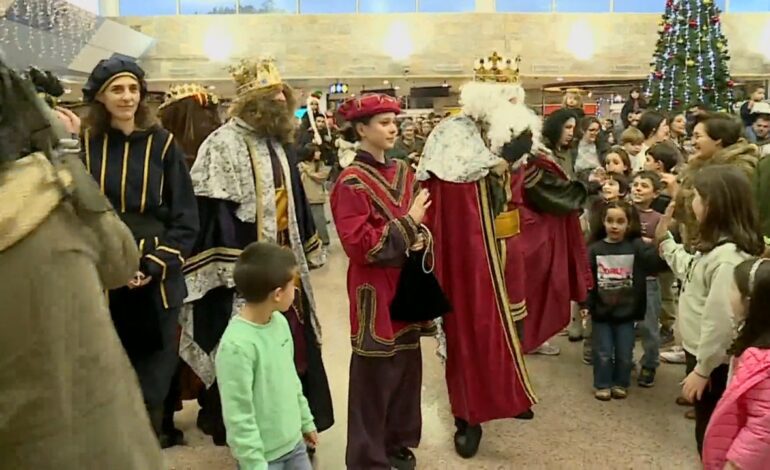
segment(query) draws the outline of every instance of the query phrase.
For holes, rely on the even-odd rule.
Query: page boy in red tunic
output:
[[[352,349],[348,409],[348,434],[346,462],[348,470],[414,469],[417,461],[410,449],[418,446],[421,434],[421,408],[422,363],[420,347],[421,336],[433,334],[436,327],[431,323],[405,323],[391,320],[390,305],[394,297],[401,270],[409,251],[422,250],[424,242],[419,229],[430,202],[427,189],[413,196],[414,174],[404,162],[385,158],[385,152],[393,147],[397,136],[396,116],[400,111],[399,101],[387,95],[369,94],[344,102],[339,112],[352,126],[361,145],[354,162],[342,172],[331,194],[332,213],[342,245],[350,260],[348,274]]]

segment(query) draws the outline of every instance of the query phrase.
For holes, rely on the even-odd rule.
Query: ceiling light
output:
[[[399,86],[394,86],[394,90],[400,90],[401,87]]]
[[[389,80],[385,79],[384,81],[383,79],[383,85],[388,85],[390,84]]]
[[[556,81],[560,82],[564,81],[564,78],[562,77],[558,77],[557,76]]]
[[[444,80],[442,84],[442,87],[449,87],[449,86],[446,80]]]
[[[212,90],[216,89],[216,86],[214,85],[209,85],[207,88],[210,90]]]

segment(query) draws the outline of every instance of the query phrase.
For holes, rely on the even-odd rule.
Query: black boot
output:
[[[154,432],[162,450],[173,446],[169,437],[163,431],[163,418],[164,412],[162,407],[160,408],[148,408],[148,413],[151,423]]]
[[[472,426],[465,421],[459,418],[455,418],[455,423],[457,430],[454,437],[455,450],[460,457],[467,459],[472,458],[477,454],[483,432],[480,424]]]
[[[403,447],[394,454],[389,456],[390,463],[391,467],[400,470],[414,470],[416,467],[416,457],[410,449]]]
[[[535,415],[532,409],[528,409],[528,410],[516,416],[515,419],[522,420],[530,420],[534,419]]]
[[[175,427],[174,420],[174,409],[166,407],[164,410],[162,421],[161,430],[167,441],[168,447],[180,445],[186,445],[183,432]]]

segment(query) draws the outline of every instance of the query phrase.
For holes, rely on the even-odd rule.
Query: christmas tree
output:
[[[734,100],[733,88],[734,84],[730,77],[727,41],[721,30],[720,11],[712,0],[666,0],[665,12],[659,24],[660,35],[651,64],[652,68],[646,90],[650,106],[663,111],[679,111],[700,102],[715,110],[730,110]]]

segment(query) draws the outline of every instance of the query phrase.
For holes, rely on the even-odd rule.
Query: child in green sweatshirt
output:
[[[297,264],[292,252],[272,244],[258,242],[247,246],[239,257],[233,275],[237,290],[247,303],[240,313],[232,318],[222,337],[216,358],[216,373],[220,391],[228,444],[239,464],[240,470],[277,470],[287,468],[299,470],[313,470],[305,443],[316,447],[318,439],[315,424],[294,365],[293,341],[287,320],[280,312],[288,309],[294,299]]]

